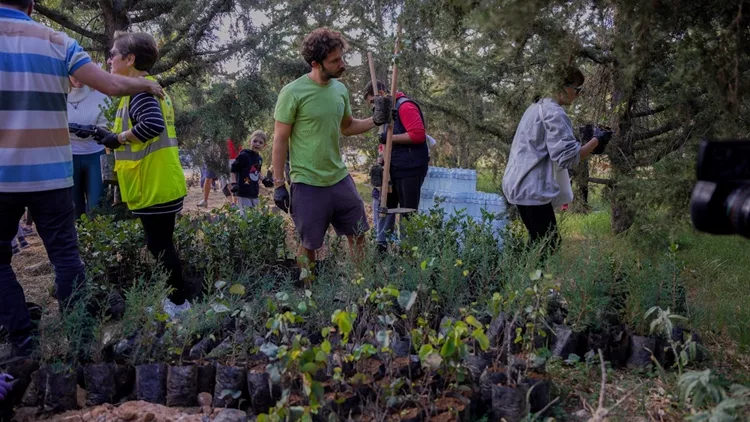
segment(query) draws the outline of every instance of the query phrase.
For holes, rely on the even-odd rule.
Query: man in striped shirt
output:
[[[78,43],[63,33],[56,32],[30,19],[34,0],[0,0],[0,326],[8,332],[14,356],[24,356],[32,351],[32,326],[23,291],[11,267],[12,250],[11,242],[17,231],[19,220],[27,206],[34,219],[55,272],[56,293],[63,312],[69,299],[85,279],[84,269],[78,251],[72,190],[73,180],[72,154],[69,139],[66,100],[70,75],[87,85],[109,96],[122,96],[146,91],[159,96],[164,95],[157,83],[141,79],[111,75],[94,64]]]

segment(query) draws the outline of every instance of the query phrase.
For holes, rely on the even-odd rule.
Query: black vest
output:
[[[420,174],[425,172],[429,164],[429,152],[426,139],[425,142],[417,144],[393,144],[391,158],[391,178],[407,177]],[[425,122],[421,109],[417,103],[406,96],[402,96],[396,101],[395,108],[398,111],[403,104],[407,102],[411,102],[416,105],[423,123]],[[406,133],[407,131],[399,119],[394,119],[394,135]]]

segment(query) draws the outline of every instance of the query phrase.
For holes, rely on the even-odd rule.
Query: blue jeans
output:
[[[387,214],[384,216],[380,216],[379,212],[380,202],[380,190],[376,188],[373,191],[373,218],[376,235],[376,243],[380,245],[386,245],[388,240],[392,240],[395,235],[394,230],[396,215],[394,214]],[[391,239],[388,239],[390,235]]]
[[[103,150],[97,153],[82,155],[73,155],[73,167],[74,169],[73,176],[74,181],[73,192],[76,219],[85,213],[89,212],[94,208],[100,205],[100,201],[104,191],[101,169],[100,157],[106,153]]]
[[[6,327],[12,341],[21,339],[28,335],[33,327],[26,305],[25,295],[11,266],[12,252],[11,242],[18,232],[18,223],[27,206],[34,218],[37,231],[43,242],[54,269],[57,298],[63,310],[65,302],[85,280],[84,266],[79,256],[73,200],[73,188],[67,188],[58,190],[22,193],[0,193],[0,326]]]

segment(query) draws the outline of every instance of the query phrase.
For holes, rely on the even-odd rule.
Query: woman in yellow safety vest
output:
[[[173,290],[169,298],[165,298],[163,303],[165,312],[173,318],[191,308],[183,280],[181,264],[173,242],[176,214],[182,210],[183,200],[187,193],[186,182],[178,154],[178,146],[174,125],[174,109],[169,95],[160,100],[150,94],[144,92],[133,96],[121,98],[112,133],[100,127],[95,138],[115,152],[115,167],[122,198],[134,215],[140,218],[145,232],[147,247],[156,259],[160,259],[169,276],[168,281]],[[147,34],[118,32],[108,60],[112,73],[129,77],[153,79],[148,73],[159,58],[159,53],[154,38]]]

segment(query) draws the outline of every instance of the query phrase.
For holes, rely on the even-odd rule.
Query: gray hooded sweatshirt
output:
[[[555,179],[554,161],[560,168],[571,169],[579,163],[581,146],[574,135],[571,121],[561,106],[551,99],[545,98],[531,105],[522,117],[514,137],[502,185],[505,196],[509,203],[517,205],[534,206],[549,204],[561,191]]]

